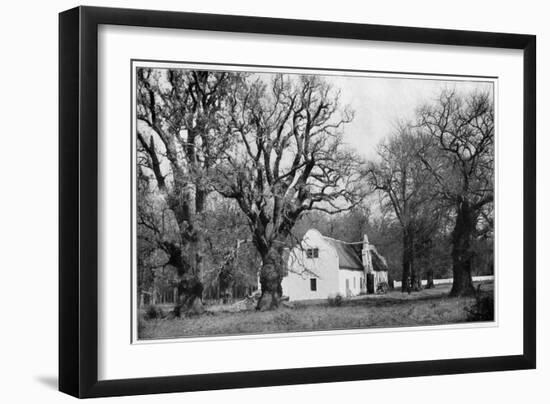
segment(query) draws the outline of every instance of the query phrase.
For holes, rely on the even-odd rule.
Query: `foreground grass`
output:
[[[436,288],[409,295],[396,291],[383,295],[368,296],[346,300],[338,307],[331,307],[324,301],[303,303],[297,302],[292,308],[286,307],[274,311],[262,312],[251,310],[232,312],[216,309],[199,316],[193,316],[174,319],[140,320],[139,329],[139,339],[146,339],[243,334],[275,333],[284,332],[331,330],[361,328],[436,325],[467,322],[467,315],[465,308],[472,305],[474,298],[448,298],[449,285],[441,285]],[[483,284],[482,291],[486,294],[492,294],[493,284]]]

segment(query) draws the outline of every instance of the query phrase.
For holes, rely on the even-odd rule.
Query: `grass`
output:
[[[370,295],[344,300],[340,307],[330,306],[326,300],[302,302],[295,302],[292,307],[284,307],[274,311],[261,312],[253,310],[225,311],[218,306],[208,310],[204,315],[184,317],[177,319],[156,319],[146,320],[142,316],[139,326],[139,339],[148,339],[245,334],[277,333],[284,332],[334,330],[362,328],[435,325],[459,323],[468,321],[465,308],[470,307],[475,302],[475,298],[452,298],[447,296],[451,285],[438,285],[437,287],[408,295],[399,291],[392,291],[384,295]],[[489,295],[493,294],[493,283],[486,283],[481,286],[482,294]]]

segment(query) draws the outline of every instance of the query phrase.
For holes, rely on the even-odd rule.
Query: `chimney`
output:
[[[368,238],[368,237],[365,233],[363,238],[362,253],[362,262],[364,267],[365,273],[365,274],[370,273],[373,271],[370,250],[370,244]]]

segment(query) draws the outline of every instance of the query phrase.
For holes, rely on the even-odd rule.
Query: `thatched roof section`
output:
[[[373,270],[376,271],[388,271],[388,267],[386,259],[381,255],[380,255],[376,249],[377,248],[373,248],[371,251],[371,258],[373,266]]]
[[[339,260],[339,268],[342,269],[363,271],[364,269],[362,261],[362,243],[348,243],[328,237],[323,237],[337,252]],[[388,271],[388,266],[385,258],[379,254],[374,245],[371,249],[371,258],[374,271]]]
[[[363,271],[363,268],[361,252],[361,244],[351,244],[338,240],[326,237],[325,239],[336,251],[338,255],[339,261],[339,268],[341,269],[356,270]]]

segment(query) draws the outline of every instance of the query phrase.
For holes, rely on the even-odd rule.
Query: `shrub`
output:
[[[329,296],[327,299],[328,305],[332,307],[338,307],[342,305],[344,299],[342,295],[341,294],[337,294],[334,296]]]
[[[178,304],[176,304],[171,312],[171,314],[173,317],[177,317],[177,318],[181,317],[181,306]]]
[[[492,294],[484,296],[480,292],[479,286],[475,297],[476,299],[474,303],[469,307],[464,308],[467,314],[467,321],[494,321],[494,299]]]
[[[154,319],[163,318],[164,314],[161,308],[154,305],[150,305],[146,308],[145,313],[145,318],[149,320]]]

